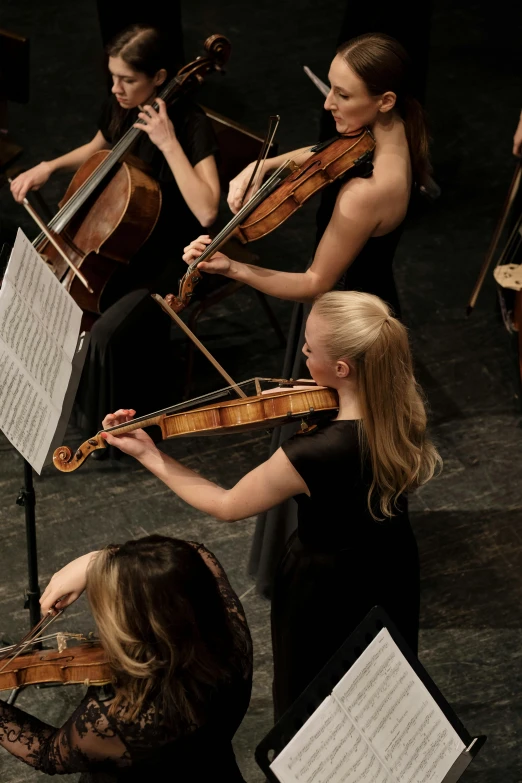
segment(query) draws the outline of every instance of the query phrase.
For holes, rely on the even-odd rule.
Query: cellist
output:
[[[151,105],[156,93],[175,72],[167,42],[156,28],[135,24],[123,31],[107,46],[108,66],[113,81],[112,94],[102,107],[95,136],[86,144],[53,160],[43,162],[17,177],[11,184],[13,197],[21,202],[30,189],[39,189],[56,170],[76,170],[95,151],[112,147],[139,118],[142,132],[132,153],[146,164],[151,175],[160,182],[162,194],[162,211],[152,234],[133,259],[111,278],[103,294],[102,302],[103,314],[91,330],[91,343],[77,399],[78,425],[87,432],[96,429],[107,409],[125,403],[125,389],[136,389],[138,408],[144,410],[162,403],[152,395],[165,386],[162,369],[168,348],[168,323],[155,304],[149,301],[147,289],[165,292],[175,284],[183,271],[182,250],[194,233],[212,225],[217,213],[220,189],[215,158],[217,144],[209,122],[202,109],[186,97],[167,109],[160,99],[158,112]],[[136,376],[130,377],[128,367],[138,353],[142,359],[141,373],[143,385],[136,387]]]

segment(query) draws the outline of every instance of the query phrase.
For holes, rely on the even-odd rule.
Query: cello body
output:
[[[62,233],[53,232],[53,237],[66,252],[77,268],[81,269],[93,289],[92,295],[72,272],[53,245],[45,238],[35,247],[52,267],[55,274],[61,279],[79,306],[85,311],[94,315],[100,314],[100,302],[103,291],[111,275],[122,264],[127,264],[140,248],[153,231],[161,210],[161,192],[159,183],[144,171],[140,161],[129,158],[115,167],[110,177],[105,177],[95,191],[79,209]],[[67,204],[110,154],[110,150],[103,150],[93,154],[78,170],[71,181],[60,206]]]

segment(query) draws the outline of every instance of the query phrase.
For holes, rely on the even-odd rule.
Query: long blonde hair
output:
[[[411,353],[406,329],[402,323],[392,316],[390,309],[378,296],[354,291],[333,291],[320,296],[314,301],[313,311],[327,323],[324,345],[328,358],[334,361],[345,360],[354,369],[362,418],[358,426],[363,458],[369,458],[372,470],[372,478],[368,496],[368,507],[373,517],[378,520],[377,507],[384,518],[393,516],[399,496],[425,483],[441,468],[442,461],[435,447],[426,436],[427,417],[421,391],[414,377]]]
[[[87,576],[87,594],[100,639],[108,655],[114,678],[116,695],[109,712],[129,720],[137,718],[142,709],[154,704],[167,724],[176,726],[204,722],[209,702],[209,694],[217,685],[230,679],[233,662],[237,657],[234,641],[216,579],[195,548],[189,542],[158,535],[154,535],[117,546],[111,545],[100,551],[91,563]]]

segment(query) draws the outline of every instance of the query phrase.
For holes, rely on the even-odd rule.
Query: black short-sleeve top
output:
[[[285,454],[307,485],[311,495],[301,494],[295,497],[298,505],[298,537],[305,546],[321,551],[332,551],[356,546],[367,547],[378,543],[381,548],[388,538],[396,543],[398,535],[412,535],[409,523],[406,496],[400,497],[393,517],[380,521],[374,519],[368,508],[368,493],[371,483],[371,467],[368,459],[361,452],[358,430],[358,420],[335,420],[320,425],[309,433],[297,434],[281,444]]]
[[[181,257],[184,247],[202,232],[201,226],[186,204],[164,155],[149,138],[144,131],[139,136],[129,152],[145,163],[152,177],[160,183],[162,192],[162,205],[160,217],[152,234],[138,255],[146,257],[146,263],[150,270],[150,264],[161,264],[157,259],[177,258],[176,275],[185,270]],[[218,154],[218,144],[210,122],[202,109],[188,98],[182,98],[166,110],[173,123],[176,135],[189,161],[193,167],[206,158]],[[98,120],[98,128],[110,145],[114,146],[138,119],[138,107],[123,112],[112,95],[103,103]],[[121,118],[115,130],[112,125],[112,118],[120,114]]]

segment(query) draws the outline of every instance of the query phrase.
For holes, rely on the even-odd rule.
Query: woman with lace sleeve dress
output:
[[[241,605],[217,559],[203,545],[156,535],[90,553],[74,563],[82,562],[88,598],[102,645],[107,652],[113,677],[109,693],[93,686],[65,724],[57,729],[0,700],[0,746],[21,760],[50,775],[82,772],[81,783],[110,783],[172,780],[189,783],[208,783],[209,779],[243,783],[230,742],[247,709],[251,692],[252,658],[251,639]]]
[[[188,503],[222,521],[246,519],[294,496],[298,506],[298,529],[289,539],[277,569],[272,602],[272,638],[274,658],[274,697],[276,718],[290,706],[374,605],[384,607],[414,651],[417,646],[419,618],[419,566],[416,542],[408,518],[407,494],[432,477],[441,458],[426,436],[426,413],[414,376],[406,329],[381,299],[361,292],[329,292],[316,299],[306,325],[306,341],[303,351],[310,374],[317,384],[335,389],[339,397],[338,417],[306,434],[293,435],[272,456],[229,489],[220,488],[160,450],[142,429],[123,435],[103,433],[108,443],[130,454]],[[59,578],[46,597],[45,609],[60,595],[78,590],[66,579]],[[135,412],[130,408],[105,417],[104,428],[131,420]]]
[[[90,142],[58,158],[43,162],[16,178],[11,186],[14,199],[22,201],[28,190],[41,188],[55,170],[75,171],[95,152],[113,147],[140,118],[140,133],[130,152],[145,164],[148,173],[160,183],[162,199],[161,212],[152,233],[128,264],[122,264],[103,290],[101,303],[102,315],[91,327],[90,344],[76,401],[76,422],[84,434],[97,430],[106,411],[126,404],[128,390],[133,388],[135,404],[142,413],[168,404],[172,396],[171,364],[168,360],[170,348],[170,321],[148,295],[152,291],[164,294],[176,286],[185,266],[181,259],[184,246],[202,227],[211,227],[217,214],[220,191],[216,162],[217,143],[208,119],[202,109],[186,97],[167,107],[158,99],[159,111],[151,107],[157,93],[176,72],[168,42],[155,27],[134,25],[120,32],[107,47],[108,67],[113,83],[111,97],[104,102],[99,116],[97,133]],[[129,369],[137,355],[141,359],[140,373]]]

